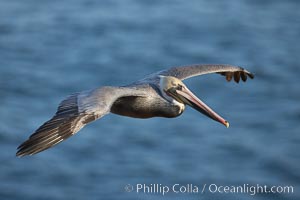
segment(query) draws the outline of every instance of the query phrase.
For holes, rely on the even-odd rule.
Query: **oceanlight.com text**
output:
[[[176,183],[172,185],[158,184],[159,183],[148,184],[138,183],[133,185],[127,184],[124,188],[126,192],[134,192],[138,194],[149,194],[166,195],[170,193],[181,194],[203,194],[207,193],[214,194],[247,194],[253,196],[257,194],[277,194],[275,193],[282,194],[294,194],[294,187],[286,185],[287,186],[271,186],[259,184],[252,184],[230,185],[221,185],[213,183],[209,184],[180,184]]]

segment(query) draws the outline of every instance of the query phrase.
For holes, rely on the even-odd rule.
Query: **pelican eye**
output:
[[[178,90],[182,90],[183,86],[179,84],[176,88]]]

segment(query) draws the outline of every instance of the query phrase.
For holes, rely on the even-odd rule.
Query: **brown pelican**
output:
[[[145,78],[128,85],[119,87],[106,86],[73,94],[68,97],[59,104],[57,111],[52,118],[41,126],[30,136],[28,140],[21,144],[18,148],[17,156],[32,155],[47,149],[63,141],[76,133],[87,124],[111,112],[120,115],[138,118],[163,117],[171,118],[176,117],[182,114],[186,105],[190,106],[212,119],[228,127],[229,123],[193,94],[182,81],[183,80],[195,76],[212,73],[217,73],[225,76],[228,82],[233,78],[237,83],[241,80],[246,81],[248,76],[252,79],[254,78],[253,74],[240,67],[228,65],[220,65],[195,65],[179,67],[175,67],[146,76]]]

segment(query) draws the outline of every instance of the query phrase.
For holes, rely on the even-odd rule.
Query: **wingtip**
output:
[[[242,70],[245,74],[246,73],[252,80],[254,78],[254,74],[250,72],[244,68],[240,66],[239,66]]]
[[[248,76],[252,79],[254,79],[254,77],[255,77],[253,73],[248,72]]]
[[[25,154],[19,150],[17,151],[15,156],[19,158],[24,157],[22,156],[26,156],[26,154]]]
[[[18,146],[16,150],[17,150],[16,154],[14,155],[17,157],[22,157],[23,156],[22,153],[23,155],[22,150],[22,144]]]
[[[24,156],[29,155],[26,149],[26,143],[29,141],[27,140],[21,144],[17,147],[16,157],[20,157],[19,158]]]
[[[17,148],[16,157],[20,158],[28,155],[30,154],[26,153],[26,150],[25,152],[22,146],[23,145],[21,145]]]
[[[26,155],[23,155],[16,153],[16,157],[19,158],[21,158]]]

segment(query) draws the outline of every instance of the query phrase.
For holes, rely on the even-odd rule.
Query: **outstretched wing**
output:
[[[103,87],[98,89],[87,91],[82,92],[71,95],[61,102],[58,108],[56,113],[53,118],[46,122],[40,127],[30,136],[28,140],[21,144],[18,148],[17,156],[22,156],[35,154],[42,151],[47,149],[59,143],[68,138],[76,133],[87,124],[109,113],[111,106],[117,98],[121,97],[125,95],[133,94],[138,93],[136,89],[129,89],[131,88],[122,89],[115,87]]]
[[[218,73],[222,75],[226,76],[226,80],[229,81],[233,78],[238,83],[242,78],[243,82],[247,80],[247,76],[253,79],[254,75],[243,68],[241,67],[229,65],[222,64],[218,64],[214,65],[212,64],[209,64],[205,65],[195,65],[176,67],[161,71],[157,73],[150,75],[149,78],[160,75],[169,76],[173,76],[179,79],[183,80],[191,77],[196,76],[212,73]]]
[[[98,105],[93,103],[93,101],[97,101],[97,95],[91,96],[87,94],[91,92],[84,92],[82,93],[76,93],[71,95],[61,102],[59,106],[55,115],[50,120],[46,122],[41,126],[30,136],[28,140],[21,144],[18,148],[17,156],[31,155],[47,149],[55,145],[68,138],[76,133],[85,125],[90,122],[95,120],[109,112],[109,108],[105,107],[106,106],[100,108]],[[86,101],[84,105],[82,101]]]

